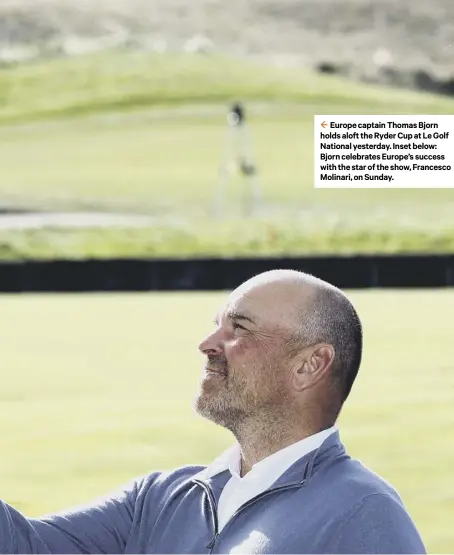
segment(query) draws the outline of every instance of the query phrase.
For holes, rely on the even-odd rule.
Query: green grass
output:
[[[199,342],[210,329],[212,319],[225,294],[150,294],[2,297],[2,331],[0,345],[4,378],[0,395],[0,417],[2,424],[1,497],[29,516],[33,516],[86,502],[137,476],[190,463],[206,464],[232,443],[232,435],[195,415],[190,409],[203,359],[196,349]],[[420,530],[430,553],[451,553],[454,548],[454,532],[451,524],[454,517],[453,483],[454,445],[449,439],[454,423],[454,385],[452,367],[445,353],[452,336],[451,316],[454,310],[454,293],[447,291],[360,291],[350,293],[363,319],[365,331],[365,357],[360,375],[340,420],[341,435],[350,453],[391,482],[398,490]],[[400,318],[389,318],[397,312]]]
[[[313,103],[324,106],[327,112],[335,105],[348,111],[370,107],[384,109],[389,113],[425,110],[441,113],[445,110],[452,112],[453,102],[431,96],[383,89],[352,83],[346,80],[318,75],[304,69],[270,67],[266,64],[217,55],[165,55],[140,52],[125,52],[121,51],[43,61],[2,70],[0,74],[0,122],[12,122],[95,113],[108,110],[116,111],[147,106],[172,106],[193,103],[201,104],[227,102],[239,97],[247,101],[277,101]]]
[[[313,114],[429,114],[454,112],[454,100],[427,94],[381,88],[298,70],[285,69],[221,57],[151,55],[144,53],[111,53],[36,63],[0,71],[0,200],[11,205],[140,211],[159,216],[167,228],[141,232],[125,231],[56,233],[48,230],[34,234],[0,233],[0,257],[57,255],[65,244],[75,256],[90,256],[95,252],[127,256],[139,253],[163,255],[214,253],[246,254],[252,251],[297,253],[362,250],[371,251],[452,251],[454,190],[369,189],[317,190],[313,188]],[[259,220],[242,218],[238,210],[245,185],[236,175],[229,183],[225,222],[208,218],[226,145],[226,114],[228,102],[237,98],[245,100],[249,122],[248,128],[265,203],[264,217]],[[270,243],[263,219],[283,242]]]

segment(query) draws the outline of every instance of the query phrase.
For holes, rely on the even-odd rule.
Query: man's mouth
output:
[[[225,370],[217,369],[206,366],[205,369],[206,374],[210,376],[226,376],[227,374]]]

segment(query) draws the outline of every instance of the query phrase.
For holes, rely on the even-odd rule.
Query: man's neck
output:
[[[279,428],[275,421],[267,426],[263,425],[255,427],[248,426],[234,434],[240,446],[241,454],[241,461],[240,476],[243,477],[251,470],[254,465],[277,452],[291,445],[330,427],[332,423],[321,425],[304,426],[300,424],[292,427],[287,424],[286,429]]]

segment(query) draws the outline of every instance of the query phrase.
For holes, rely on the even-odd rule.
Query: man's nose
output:
[[[223,351],[222,347],[222,343],[219,331],[217,330],[209,335],[200,343],[198,347],[200,351],[204,354],[219,354]]]

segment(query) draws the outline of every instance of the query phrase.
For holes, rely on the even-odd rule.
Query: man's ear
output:
[[[334,346],[327,344],[320,344],[312,346],[310,350],[305,349],[296,359],[292,371],[292,379],[294,387],[298,392],[312,387],[327,375],[333,363],[335,355]]]

